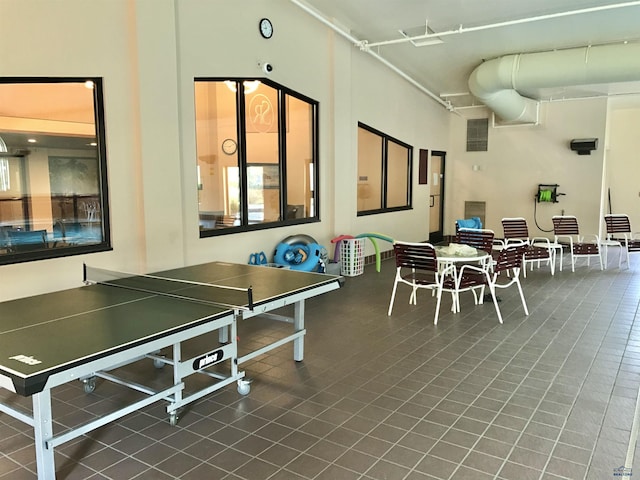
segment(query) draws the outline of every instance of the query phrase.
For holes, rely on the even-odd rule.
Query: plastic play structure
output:
[[[287,237],[278,244],[275,250],[274,257],[274,263],[287,266],[292,270],[307,271],[316,271],[319,267],[323,265],[322,259],[322,255],[324,248],[318,244],[312,237],[302,234]]]

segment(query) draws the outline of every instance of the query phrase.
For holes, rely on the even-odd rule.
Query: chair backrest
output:
[[[577,218],[574,216],[553,216],[552,218],[554,233],[554,235],[579,235],[579,228]]]
[[[460,228],[457,233],[455,242],[461,244],[468,245],[480,250],[490,253],[492,252],[494,236],[494,232],[492,230],[484,229],[472,229]]]
[[[607,234],[624,233],[631,233],[631,227],[629,217],[625,214],[608,214],[604,216],[607,232]]]
[[[433,245],[428,243],[419,243],[395,241],[393,245],[395,255],[396,267],[412,268],[432,272],[438,272],[438,267],[436,253]]]
[[[44,249],[47,247],[46,240],[46,230],[41,230],[24,231],[20,230],[10,230],[8,234],[12,252],[24,252]]]
[[[462,228],[482,229],[482,222],[480,217],[472,217],[468,219],[462,219],[456,220],[456,231]]]
[[[524,241],[519,243],[515,243],[508,246],[501,250],[496,260],[496,262],[493,268],[494,272],[499,273],[499,272],[512,270],[516,268],[521,268],[524,253],[528,246]]]
[[[521,217],[515,217],[513,218],[503,218],[502,221],[503,231],[505,239],[529,239],[528,227],[525,219]]]

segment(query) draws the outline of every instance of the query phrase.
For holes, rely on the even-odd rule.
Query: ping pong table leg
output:
[[[182,377],[180,371],[180,365],[182,361],[181,348],[181,344],[176,342],[173,346],[173,369],[174,385],[179,385],[182,381]],[[169,421],[171,426],[176,426],[179,416],[178,410],[170,410],[169,413]],[[178,404],[182,402],[182,389],[173,394],[173,404]]]
[[[229,336],[229,327],[227,326],[223,326],[225,327],[220,328],[218,332],[219,338],[219,343],[224,344],[230,341]]]
[[[303,331],[305,327],[304,324],[304,298],[294,304],[294,331],[297,332]],[[304,357],[304,336],[300,336],[294,340],[294,361],[302,361]]]
[[[48,447],[47,441],[52,438],[53,434],[51,400],[50,390],[46,388],[42,391],[32,396],[35,444],[37,471],[39,480],[55,480],[55,464],[53,447]]]

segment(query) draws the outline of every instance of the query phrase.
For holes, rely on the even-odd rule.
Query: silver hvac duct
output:
[[[537,53],[509,55],[484,62],[473,71],[468,82],[471,93],[480,100],[505,122],[524,123],[535,123],[537,119],[537,101],[523,96],[518,92],[532,89],[634,81],[640,81],[640,43],[628,43],[576,48]]]

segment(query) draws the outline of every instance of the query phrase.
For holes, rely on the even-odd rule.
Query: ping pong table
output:
[[[16,407],[20,402],[0,402],[0,411],[33,427],[38,479],[55,479],[54,448],[155,402],[165,401],[170,423],[175,424],[180,408],[236,381],[239,394],[249,394],[249,383],[239,366],[243,363],[287,343],[293,343],[293,359],[300,362],[304,356],[304,304],[306,299],[340,288],[341,276],[221,262],[213,262],[146,275],[123,274],[84,266],[87,286],[0,303],[0,387],[23,397],[31,397],[31,408]],[[74,428],[66,428],[54,422],[51,389],[72,381],[83,381],[86,393],[93,392],[96,377],[134,389],[140,393],[130,404]],[[293,332],[242,356],[238,356],[237,323],[259,315],[292,324]],[[173,381],[158,389],[117,377],[118,367],[148,358],[157,367],[172,365]],[[208,349],[184,360],[182,346],[186,341],[217,331],[218,341]],[[195,392],[185,390],[186,378],[195,374],[206,375],[210,381],[197,383],[198,388]],[[274,311],[293,304],[293,317]]]

